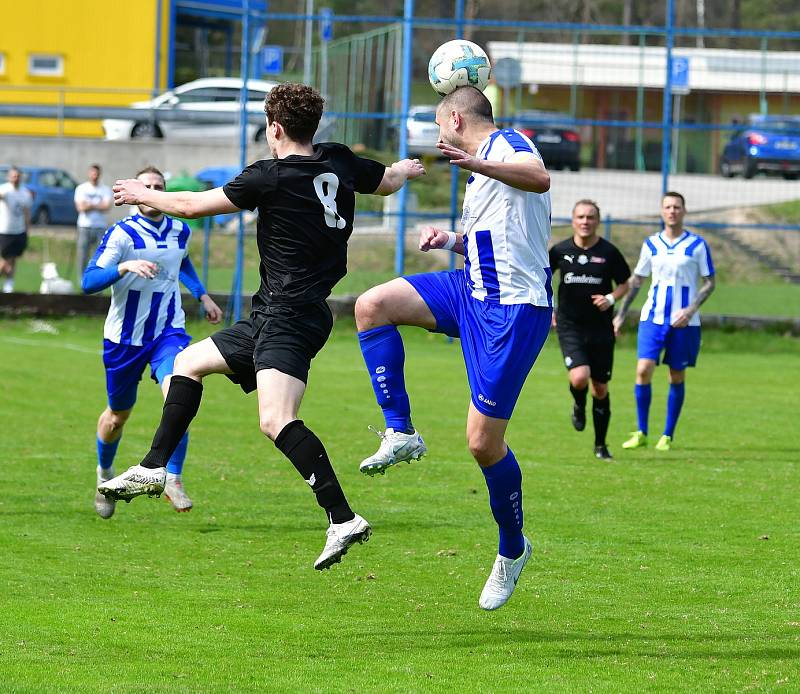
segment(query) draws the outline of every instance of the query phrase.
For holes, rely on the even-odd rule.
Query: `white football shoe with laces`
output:
[[[339,562],[353,544],[366,542],[371,534],[371,527],[365,519],[357,514],[352,520],[338,524],[331,523],[326,533],[327,537],[325,546],[322,552],[315,562],[314,568],[318,570],[328,569],[334,564]]]
[[[188,512],[193,508],[193,503],[186,493],[181,480],[173,478],[168,475],[164,489],[164,494],[166,498],[172,505],[177,512]]]
[[[532,546],[528,538],[524,537],[524,549],[522,555],[516,559],[509,559],[498,554],[489,577],[480,595],[479,606],[485,610],[494,610],[503,606],[509,599],[514,591],[521,572],[532,554]]]
[[[427,448],[422,438],[416,430],[409,434],[389,428],[381,432],[370,427],[381,439],[381,443],[377,452],[360,463],[360,472],[372,476],[376,474],[385,474],[386,469],[401,462],[410,462],[414,460],[418,460],[426,454]]]
[[[116,501],[112,498],[108,498],[96,490],[94,505],[96,512],[101,518],[106,519],[112,517],[115,511],[115,507]],[[106,481],[114,477],[114,473],[113,468],[104,469],[97,465],[97,485],[98,487]]]
[[[162,467],[154,469],[144,467],[140,465],[135,465],[111,480],[105,481],[98,485],[98,493],[112,499],[129,501],[139,495],[160,496],[164,489],[166,481],[166,468]]]

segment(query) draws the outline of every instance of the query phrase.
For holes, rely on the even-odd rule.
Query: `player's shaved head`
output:
[[[471,120],[482,121],[493,123],[493,115],[491,103],[481,91],[471,85],[457,88],[443,98],[438,107],[439,113],[447,113],[455,111]]]

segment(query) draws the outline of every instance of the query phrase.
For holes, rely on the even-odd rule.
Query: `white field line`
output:
[[[12,337],[0,337],[0,341],[19,345],[70,350],[86,354],[90,354],[94,356],[102,356],[102,350],[88,348],[84,346],[56,340],[40,340]]]

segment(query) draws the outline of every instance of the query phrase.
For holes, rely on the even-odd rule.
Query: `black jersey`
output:
[[[310,156],[291,155],[284,158],[258,161],[249,166],[222,189],[232,203],[241,209],[258,210],[257,239],[260,257],[261,286],[253,299],[253,310],[272,304],[294,305],[318,302],[328,297],[335,284],[346,274],[347,242],[352,232],[356,193],[373,193],[381,182],[385,169],[383,164],[357,156],[345,145],[334,143],[315,144]]]
[[[630,276],[630,268],[621,253],[613,244],[601,238],[590,249],[583,249],[576,245],[571,237],[553,246],[549,252],[551,270],[554,275],[557,269],[561,273],[558,296],[557,319],[591,327],[607,327],[612,324],[613,310],[601,311],[594,306],[591,297],[596,294],[605,295],[613,291],[614,285],[624,283]]]

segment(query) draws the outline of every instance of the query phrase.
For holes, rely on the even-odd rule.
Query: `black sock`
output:
[[[582,389],[577,389],[570,385],[570,391],[574,399],[577,406],[582,410],[584,410],[587,402],[588,386]]]
[[[606,395],[604,399],[593,398],[593,406],[592,410],[595,436],[595,446],[606,445],[606,437],[610,420],[610,396]]]
[[[349,506],[323,445],[316,435],[304,425],[303,420],[294,420],[284,427],[275,440],[275,445],[291,462],[311,488],[315,495],[318,503],[326,512],[331,523],[342,523],[353,519],[355,515]]]
[[[202,384],[187,377],[175,375],[171,378],[170,384],[163,408],[161,421],[153,440],[151,448],[141,463],[142,467],[151,468],[166,467],[170,458],[198,411],[202,395],[203,388]]]

